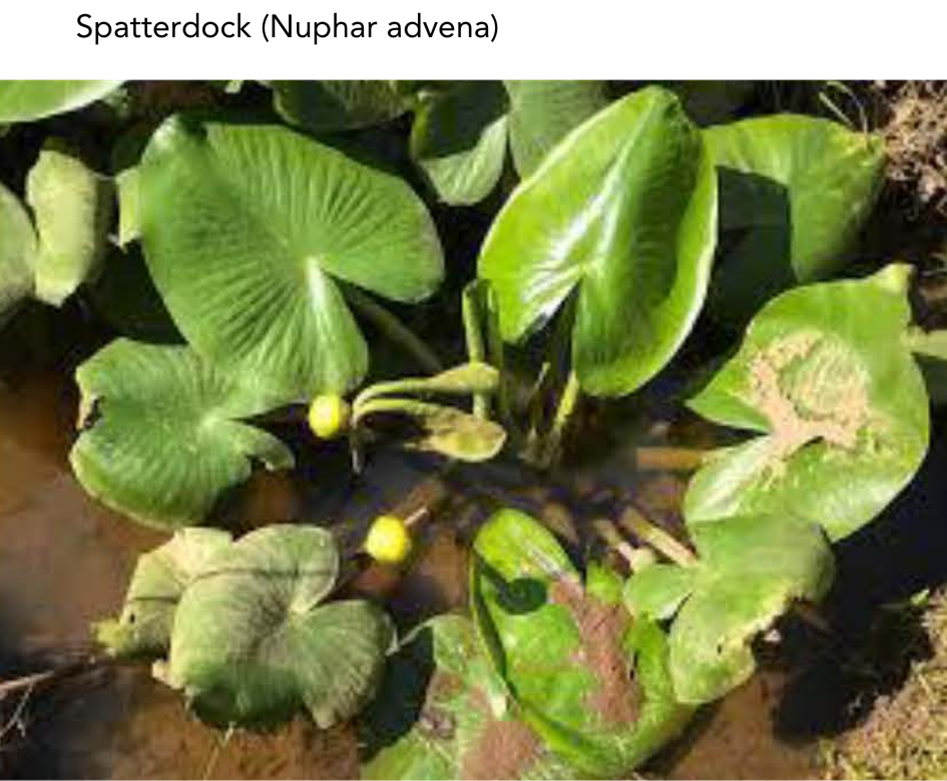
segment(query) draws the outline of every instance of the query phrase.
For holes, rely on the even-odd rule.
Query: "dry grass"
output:
[[[896,694],[878,699],[867,719],[826,749],[825,759],[827,779],[920,779],[947,778],[947,592],[942,592],[931,600],[924,617],[924,625],[931,643],[932,656],[915,663],[905,684]]]

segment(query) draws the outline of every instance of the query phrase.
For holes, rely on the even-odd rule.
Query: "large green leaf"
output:
[[[520,176],[526,177],[536,170],[546,155],[571,131],[608,104],[605,83],[601,81],[553,81],[535,80],[513,81],[504,81],[510,102],[510,144],[514,162]]]
[[[199,717],[219,726],[272,726],[291,719],[297,712],[308,712],[318,726],[324,729],[354,716],[372,697],[381,679],[387,651],[394,637],[391,623],[382,611],[367,601],[343,601],[320,604],[334,587],[339,567],[339,554],[331,532],[316,527],[277,525],[255,531],[214,554],[183,594],[175,616],[167,669],[161,673],[168,684],[182,691]]]
[[[368,363],[367,347],[337,284],[338,279],[398,301],[415,302],[433,293],[442,278],[443,259],[436,231],[424,205],[403,181],[355,162],[337,151],[279,126],[227,125],[174,116],[156,132],[140,165],[139,190],[142,239],[153,278],[180,330],[200,355],[285,401],[308,397],[322,391],[347,391],[362,379]]]
[[[408,103],[395,82],[380,80],[323,80],[319,81],[270,81],[274,94],[274,105],[278,113],[290,123],[317,133],[334,132],[384,123],[407,111]]]
[[[144,523],[168,529],[202,522],[223,491],[249,478],[253,460],[275,469],[292,466],[292,453],[274,436],[239,421],[269,409],[267,401],[248,394],[231,376],[222,374],[197,356],[190,348],[153,346],[119,338],[77,368],[76,377],[82,394],[80,420],[83,430],[69,455],[74,471],[86,490],[105,504]]]
[[[514,510],[502,510],[482,527],[475,540],[472,579],[474,616],[497,670],[501,673],[527,721],[559,755],[586,775],[615,777],[631,771],[678,734],[693,712],[673,699],[667,665],[667,640],[651,621],[632,622],[615,595],[619,589],[603,588],[601,572],[585,584],[553,536],[534,520]]]
[[[495,81],[456,82],[441,88],[426,91],[421,94],[410,138],[411,154],[428,178],[441,200],[452,205],[474,204],[486,198],[497,185],[503,170],[507,150],[508,98],[502,84]]]
[[[867,279],[818,284],[786,292],[771,302],[752,320],[740,350],[689,404],[694,410],[715,422],[760,432],[762,436],[715,453],[692,479],[683,506],[688,523],[740,515],[769,514],[788,515],[822,525],[831,539],[840,540],[874,518],[912,478],[926,454],[930,416],[923,378],[904,342],[910,315],[907,293],[909,267],[894,265]]]
[[[38,120],[53,115],[76,110],[104,97],[120,85],[122,81],[42,81],[20,80],[18,81],[0,81],[0,122],[21,122]]]
[[[826,279],[841,268],[857,234],[871,212],[883,178],[884,144],[879,137],[853,132],[831,121],[805,116],[781,115],[749,119],[706,129],[705,137],[719,170],[722,243],[725,248],[710,293],[716,314],[729,319],[747,319],[756,309],[775,294],[796,284]]]
[[[502,682],[482,652],[471,620],[459,615],[441,615],[420,626],[404,640],[397,654],[389,660],[387,675],[375,701],[361,719],[367,746],[368,761],[363,767],[363,778],[373,779],[548,778],[574,777],[574,772],[549,753],[533,730],[515,716]]]
[[[121,613],[117,619],[104,621],[96,625],[97,638],[112,656],[119,658],[157,658],[165,656],[169,649],[174,616],[179,602],[186,588],[204,570],[209,559],[219,551],[230,545],[231,537],[228,532],[216,529],[194,527],[180,530],[167,542],[155,549],[140,556],[132,576]]]
[[[653,565],[632,576],[626,585],[625,600],[633,615],[644,618],[667,619],[684,603],[671,627],[669,664],[675,695],[682,701],[697,704],[717,699],[749,678],[757,667],[750,643],[797,599],[817,601],[829,590],[834,574],[834,563],[828,542],[818,525],[774,516],[734,517],[714,523],[692,524],[691,537],[701,556],[693,566]]]
[[[479,260],[479,275],[494,284],[503,339],[521,341],[551,318],[571,294],[578,298],[572,335],[572,358],[582,389],[595,395],[614,396],[633,392],[666,364],[688,333],[703,302],[713,254],[716,230],[716,183],[714,168],[697,129],[687,119],[677,99],[664,89],[647,88],[616,102],[573,131],[551,152],[537,171],[521,183],[497,218],[487,238]]]
[[[34,229],[27,212],[18,198],[0,183],[0,325],[4,321],[16,305],[32,294],[34,287],[34,268],[36,260],[37,241]]]
[[[27,180],[27,200],[34,213],[38,238],[38,248],[35,265],[35,294],[40,300],[58,306],[98,269],[105,252],[114,206],[114,192],[111,180],[96,174],[75,157],[50,148],[42,151],[37,162],[29,172]]]

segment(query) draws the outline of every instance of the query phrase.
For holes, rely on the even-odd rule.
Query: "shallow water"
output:
[[[70,383],[55,375],[34,375],[0,389],[0,679],[36,671],[45,655],[87,647],[89,623],[118,610],[136,555],[160,542],[162,535],[132,524],[89,499],[72,477],[67,462],[76,400]],[[0,775],[11,777],[105,777],[336,778],[357,776],[356,742],[346,728],[323,733],[300,721],[275,736],[232,735],[228,741],[186,715],[179,696],[150,679],[147,669],[125,668],[91,674],[50,691],[36,691],[24,706],[21,723],[9,725],[0,753]],[[681,744],[659,761],[655,772],[675,778],[796,778],[813,776],[813,745],[791,746],[774,735],[773,712],[786,676],[767,671],[699,717]],[[343,471],[260,478],[233,498],[223,512],[234,523],[244,526],[293,518],[344,517],[356,531],[380,510],[428,502],[445,487],[425,479],[421,466],[398,456],[381,456],[354,495]],[[355,587],[386,595],[395,620],[406,627],[424,616],[465,605],[466,561],[462,539],[477,512],[448,505],[453,524],[433,527],[426,554],[407,578],[400,580],[381,570],[368,570]],[[579,493],[590,504],[618,498],[615,488],[600,489],[601,482],[631,492],[655,517],[673,522],[683,485],[680,477],[662,472],[631,479],[630,454],[622,453],[575,479]],[[567,537],[581,537],[581,511],[553,490],[538,486],[518,490],[514,499],[543,517]]]

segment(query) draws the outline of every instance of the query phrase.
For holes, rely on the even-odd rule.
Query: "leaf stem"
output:
[[[346,285],[345,290],[346,299],[364,316],[372,322],[393,342],[403,349],[415,359],[421,368],[431,373],[440,373],[443,368],[440,361],[431,349],[393,314],[371,298],[352,285]]]
[[[670,560],[682,566],[689,567],[697,563],[697,558],[694,553],[663,529],[648,520],[640,510],[633,506],[628,506],[620,517],[619,522],[621,526]]]
[[[654,554],[650,549],[635,547],[622,536],[613,522],[604,518],[592,520],[592,526],[594,530],[603,541],[625,559],[632,572],[638,572],[656,561]]]
[[[558,404],[551,428],[545,438],[542,455],[542,464],[547,467],[553,465],[560,457],[564,432],[576,410],[581,391],[576,371],[571,371],[567,380]]]
[[[462,315],[468,358],[471,361],[486,362],[486,349],[481,328],[481,313],[477,298],[478,288],[467,286],[462,293]],[[488,394],[476,393],[473,399],[473,414],[479,418],[488,418],[490,414],[490,400]]]

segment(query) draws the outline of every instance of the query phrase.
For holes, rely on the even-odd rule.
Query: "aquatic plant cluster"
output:
[[[885,141],[871,133],[809,114],[741,114],[746,84],[629,85],[600,82],[276,82],[201,85],[200,101],[172,101],[117,137],[108,175],[51,135],[19,191],[0,183],[0,328],[31,298],[55,307],[88,290],[119,335],[78,366],[78,434],[69,457],[76,478],[92,497],[132,520],[168,532],[168,541],[139,558],[120,613],[95,625],[95,640],[116,660],[151,662],[155,678],[179,691],[196,717],[221,728],[272,729],[303,713],[321,728],[356,721],[367,778],[623,777],[678,737],[697,709],[745,682],[757,667],[752,643],[783,615],[824,598],[836,575],[832,546],[874,520],[912,479],[928,451],[929,393],[914,354],[947,358],[942,333],[920,331],[911,307],[912,266],[895,261],[853,278],[845,274],[884,180]],[[400,635],[382,605],[345,588],[360,560],[391,568],[412,566],[417,518],[378,517],[354,556],[331,525],[289,519],[239,536],[211,525],[220,498],[259,469],[291,469],[299,456],[268,421],[279,415],[317,439],[346,442],[357,472],[380,443],[435,454],[445,466],[514,458],[552,475],[567,464],[581,406],[633,395],[670,366],[701,317],[731,335],[728,349],[692,376],[682,403],[713,424],[744,432],[742,439],[703,456],[683,499],[684,542],[630,508],[624,534],[607,518],[598,527],[616,555],[576,558],[541,521],[503,506],[479,527],[471,545],[469,610],[435,617]],[[491,219],[470,279],[462,279],[456,331],[467,355],[451,368],[399,315],[443,292],[462,267],[433,212],[475,207]],[[130,84],[67,82],[0,82],[0,123],[54,128],[72,112],[128,111]],[[245,93],[266,96],[263,108],[240,103]]]

